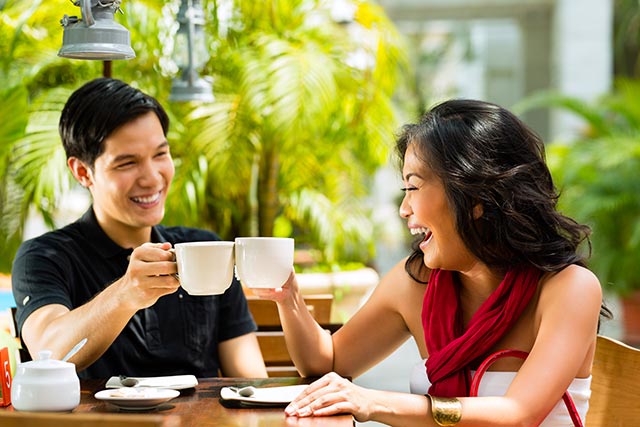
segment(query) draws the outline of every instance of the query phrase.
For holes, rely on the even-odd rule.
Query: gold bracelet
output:
[[[454,426],[461,420],[462,414],[462,406],[460,400],[457,398],[447,398],[435,397],[427,394],[431,402],[431,408],[432,416],[436,424],[440,426]]]

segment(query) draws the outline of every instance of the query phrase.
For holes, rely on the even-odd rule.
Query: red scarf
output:
[[[459,286],[454,281],[453,271],[433,269],[425,294],[422,312],[422,319],[425,336],[425,341],[429,354],[426,364],[428,377],[432,384],[428,393],[440,397],[460,397],[469,396],[470,376],[470,364],[480,357],[486,355],[499,339],[512,327],[527,305],[535,292],[542,272],[531,266],[509,270],[498,287],[481,306],[471,319],[466,330],[463,330],[462,317],[459,308]]]

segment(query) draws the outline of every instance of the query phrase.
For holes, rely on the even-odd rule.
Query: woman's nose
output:
[[[407,200],[407,195],[405,194],[399,207],[399,215],[403,218],[407,218],[411,215],[412,211],[409,204]]]

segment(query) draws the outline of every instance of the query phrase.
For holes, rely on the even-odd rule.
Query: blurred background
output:
[[[177,168],[164,223],[210,228],[226,239],[251,235],[295,237],[297,268],[311,292],[332,292],[336,298],[336,321],[346,321],[387,270],[407,254],[411,239],[397,213],[401,184],[393,151],[395,133],[404,122],[415,120],[430,105],[451,97],[469,97],[495,102],[515,111],[547,141],[547,157],[558,187],[562,190],[561,210],[594,228],[591,266],[599,276],[616,319],[603,323],[601,333],[639,345],[640,315],[632,313],[640,304],[640,103],[639,67],[640,7],[636,0],[331,0],[175,0],[169,1],[133,0],[102,2],[122,9],[111,19],[128,30],[135,59],[109,61],[71,59],[58,56],[63,36],[62,16],[81,18],[80,1],[0,0],[0,295],[0,313],[14,304],[10,290],[11,262],[21,241],[77,219],[90,203],[88,193],[73,183],[56,129],[61,108],[72,91],[89,80],[103,75],[121,79],[158,98],[172,118],[169,140]],[[379,388],[407,391],[410,368],[419,358],[411,341],[355,382]],[[193,31],[191,44],[185,42],[187,23]]]

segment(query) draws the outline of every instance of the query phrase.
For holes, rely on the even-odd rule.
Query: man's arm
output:
[[[168,251],[170,243],[161,244],[144,244],[133,251],[127,271],[123,277],[112,284],[90,301],[82,306],[71,310],[59,304],[46,305],[36,310],[26,319],[22,328],[22,337],[32,356],[36,356],[43,349],[51,350],[53,358],[61,358],[78,342],[85,337],[89,339],[82,350],[70,360],[76,364],[78,370],[83,370],[100,357],[113,342],[131,318],[138,310],[151,306],[162,296],[176,291],[180,283],[172,276],[176,271],[173,255]]]
[[[264,362],[255,333],[250,333],[227,340],[223,341],[218,346],[222,375],[228,377],[259,378],[265,378],[268,376]]]

